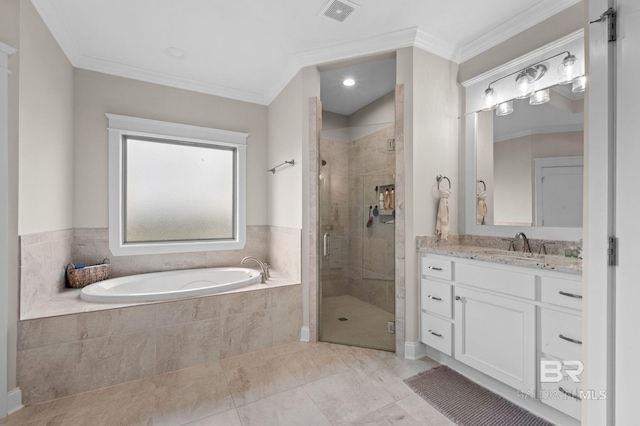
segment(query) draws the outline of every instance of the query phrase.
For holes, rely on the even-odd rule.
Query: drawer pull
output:
[[[559,338],[564,340],[570,342],[578,344],[582,344],[582,342],[578,340],[574,339],[564,336],[561,334],[559,334]]]
[[[559,291],[559,294],[565,296],[573,298],[577,298],[582,299],[582,295],[579,295],[565,292],[561,291]]]
[[[564,390],[562,387],[558,387],[558,390],[562,393],[578,401],[581,401],[581,398],[568,391]]]
[[[428,269],[436,271],[443,271],[443,268],[431,266],[428,266]]]
[[[430,295],[426,296],[430,299],[438,301],[442,301],[442,298]]]
[[[429,333],[433,335],[438,337],[442,337],[442,334],[437,333],[431,330],[428,330]]]

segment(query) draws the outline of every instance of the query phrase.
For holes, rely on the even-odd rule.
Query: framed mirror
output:
[[[467,233],[481,235],[514,236],[516,232],[523,231],[531,238],[577,240],[582,238],[584,119],[584,44],[583,31],[579,31],[464,83],[466,91],[466,130],[465,227]]]

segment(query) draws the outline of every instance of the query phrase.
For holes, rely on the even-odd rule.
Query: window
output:
[[[114,255],[161,253],[241,249],[246,241],[245,203],[246,195],[246,142],[247,134],[108,114],[109,122],[109,229],[110,248]]]

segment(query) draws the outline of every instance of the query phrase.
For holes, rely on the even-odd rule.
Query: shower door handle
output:
[[[325,257],[329,256],[329,237],[330,237],[329,233],[325,233],[323,237],[323,253]]]

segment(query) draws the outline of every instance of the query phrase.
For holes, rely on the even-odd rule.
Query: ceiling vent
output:
[[[354,12],[358,6],[357,5],[346,0],[330,0],[322,9],[320,13],[326,17],[339,22],[342,22]]]

